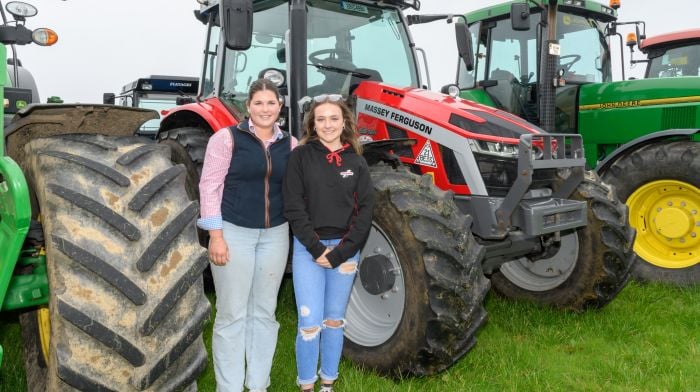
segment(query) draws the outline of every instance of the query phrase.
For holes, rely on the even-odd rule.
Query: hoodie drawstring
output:
[[[341,166],[342,161],[342,157],[335,151],[333,151],[326,155],[326,159],[327,159],[329,164],[332,164],[334,159],[335,159],[336,162],[336,166]]]
[[[335,159],[336,166],[340,167],[342,163],[342,158],[340,154],[341,153],[349,147],[350,147],[350,144],[346,143],[339,149],[335,151],[331,151],[326,147],[326,151],[330,151],[326,156],[326,158],[329,164],[332,164]]]

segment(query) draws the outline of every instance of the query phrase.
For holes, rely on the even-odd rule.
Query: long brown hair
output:
[[[324,99],[319,100],[314,98],[309,110],[305,115],[304,126],[305,132],[299,144],[304,144],[312,140],[320,140],[315,128],[315,110],[318,106],[326,103],[338,106],[341,110],[344,122],[344,127],[341,133],[340,140],[343,145],[349,144],[358,155],[362,155],[362,147],[358,139],[357,132],[357,128],[353,113],[347,105],[342,99],[334,100],[329,96]]]

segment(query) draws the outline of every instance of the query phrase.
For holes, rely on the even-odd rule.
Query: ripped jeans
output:
[[[320,375],[323,380],[331,381],[336,379],[343,346],[343,330],[345,323],[344,318],[359,260],[359,252],[337,268],[329,269],[319,266],[311,255],[298,240],[294,237],[293,266],[293,280],[298,316],[298,328],[296,340],[297,383],[301,385],[312,384],[317,380],[317,372],[320,353]],[[340,239],[320,241],[330,249],[338,244]],[[339,322],[338,326],[326,325],[327,321],[333,325],[333,321]]]

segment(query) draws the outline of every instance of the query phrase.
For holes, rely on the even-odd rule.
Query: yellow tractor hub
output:
[[[659,267],[676,269],[690,267],[700,262],[700,189],[688,183],[672,180],[659,180],[644,185],[631,194],[626,203],[629,209],[629,215],[630,225],[636,229],[637,234],[634,246],[634,252],[648,262]]]

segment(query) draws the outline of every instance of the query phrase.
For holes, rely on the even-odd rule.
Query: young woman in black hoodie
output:
[[[321,392],[330,392],[337,377],[343,342],[344,317],[359,261],[359,252],[368,236],[372,221],[373,189],[367,164],[361,154],[361,147],[357,139],[356,128],[352,113],[338,94],[324,94],[314,98],[305,122],[305,134],[299,146],[290,154],[283,189],[285,213],[294,235],[293,268],[293,279],[298,315],[298,329],[296,341],[297,381],[303,391],[312,391],[319,374],[321,378]],[[319,354],[321,365],[318,372]]]

